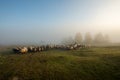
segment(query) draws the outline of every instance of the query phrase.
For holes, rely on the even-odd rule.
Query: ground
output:
[[[66,51],[62,50],[52,50],[34,53],[23,54],[23,55],[18,54],[14,54],[11,50],[11,48],[0,48],[0,80],[120,80],[120,47],[92,47],[90,48],[82,48],[84,49]]]

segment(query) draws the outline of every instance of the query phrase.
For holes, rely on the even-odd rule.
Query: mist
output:
[[[9,1],[3,1],[1,0],[0,3],[0,44],[3,45],[25,44],[32,44],[30,45],[37,44],[48,44],[52,43],[57,44],[61,43],[62,40],[67,37],[71,37],[74,38],[75,34],[79,31],[84,37],[85,33],[90,32],[92,36],[100,32],[103,34],[106,34],[110,36],[110,38],[111,42],[115,43],[119,43],[120,41],[120,36],[119,38],[120,30],[120,5],[120,1],[118,0],[105,0],[107,1],[101,0],[90,0],[92,1],[87,0],[83,0],[77,1],[79,0],[74,0],[66,1],[68,0],[62,1],[64,0],[58,1],[53,1],[55,0],[49,1],[36,1],[38,0],[32,1],[18,1],[12,0],[11,2]]]

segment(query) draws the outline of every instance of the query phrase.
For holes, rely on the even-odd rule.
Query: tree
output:
[[[76,33],[75,38],[75,42],[79,44],[80,43],[82,43],[82,36],[80,32],[78,33]]]
[[[106,34],[104,37],[104,42],[106,43],[110,43],[110,40],[109,35]]]
[[[94,43],[103,43],[104,41],[104,35],[103,37],[102,33],[97,33],[99,34],[96,34],[94,39]]]
[[[103,33],[99,33],[95,36],[94,40],[94,43],[98,43],[105,44],[110,43],[110,39],[108,35],[107,34],[105,35],[101,34]]]
[[[91,32],[87,32],[85,35],[84,43],[85,42],[87,44],[91,44],[92,42],[92,37],[90,33]]]

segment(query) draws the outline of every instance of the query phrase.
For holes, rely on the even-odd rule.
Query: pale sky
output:
[[[37,43],[35,44],[42,42],[49,42],[53,43],[53,42],[57,43],[61,41],[63,38],[71,36],[73,37],[77,32],[81,32],[83,35],[87,32],[90,32],[93,36],[97,33],[102,32],[103,34],[107,34],[110,36],[111,40],[115,42],[119,42],[120,40],[120,36],[119,38],[120,32],[120,0],[0,0],[0,44],[14,44],[18,43],[22,44],[27,43]]]

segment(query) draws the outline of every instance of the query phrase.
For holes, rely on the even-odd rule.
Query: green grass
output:
[[[19,54],[13,54],[10,48],[6,49],[0,51],[0,80],[13,80],[16,78],[18,78],[20,80],[120,80],[120,47],[101,47],[97,48],[97,47],[95,48],[83,49],[67,51],[57,50],[53,50],[35,53],[33,54],[30,53],[21,55]]]

